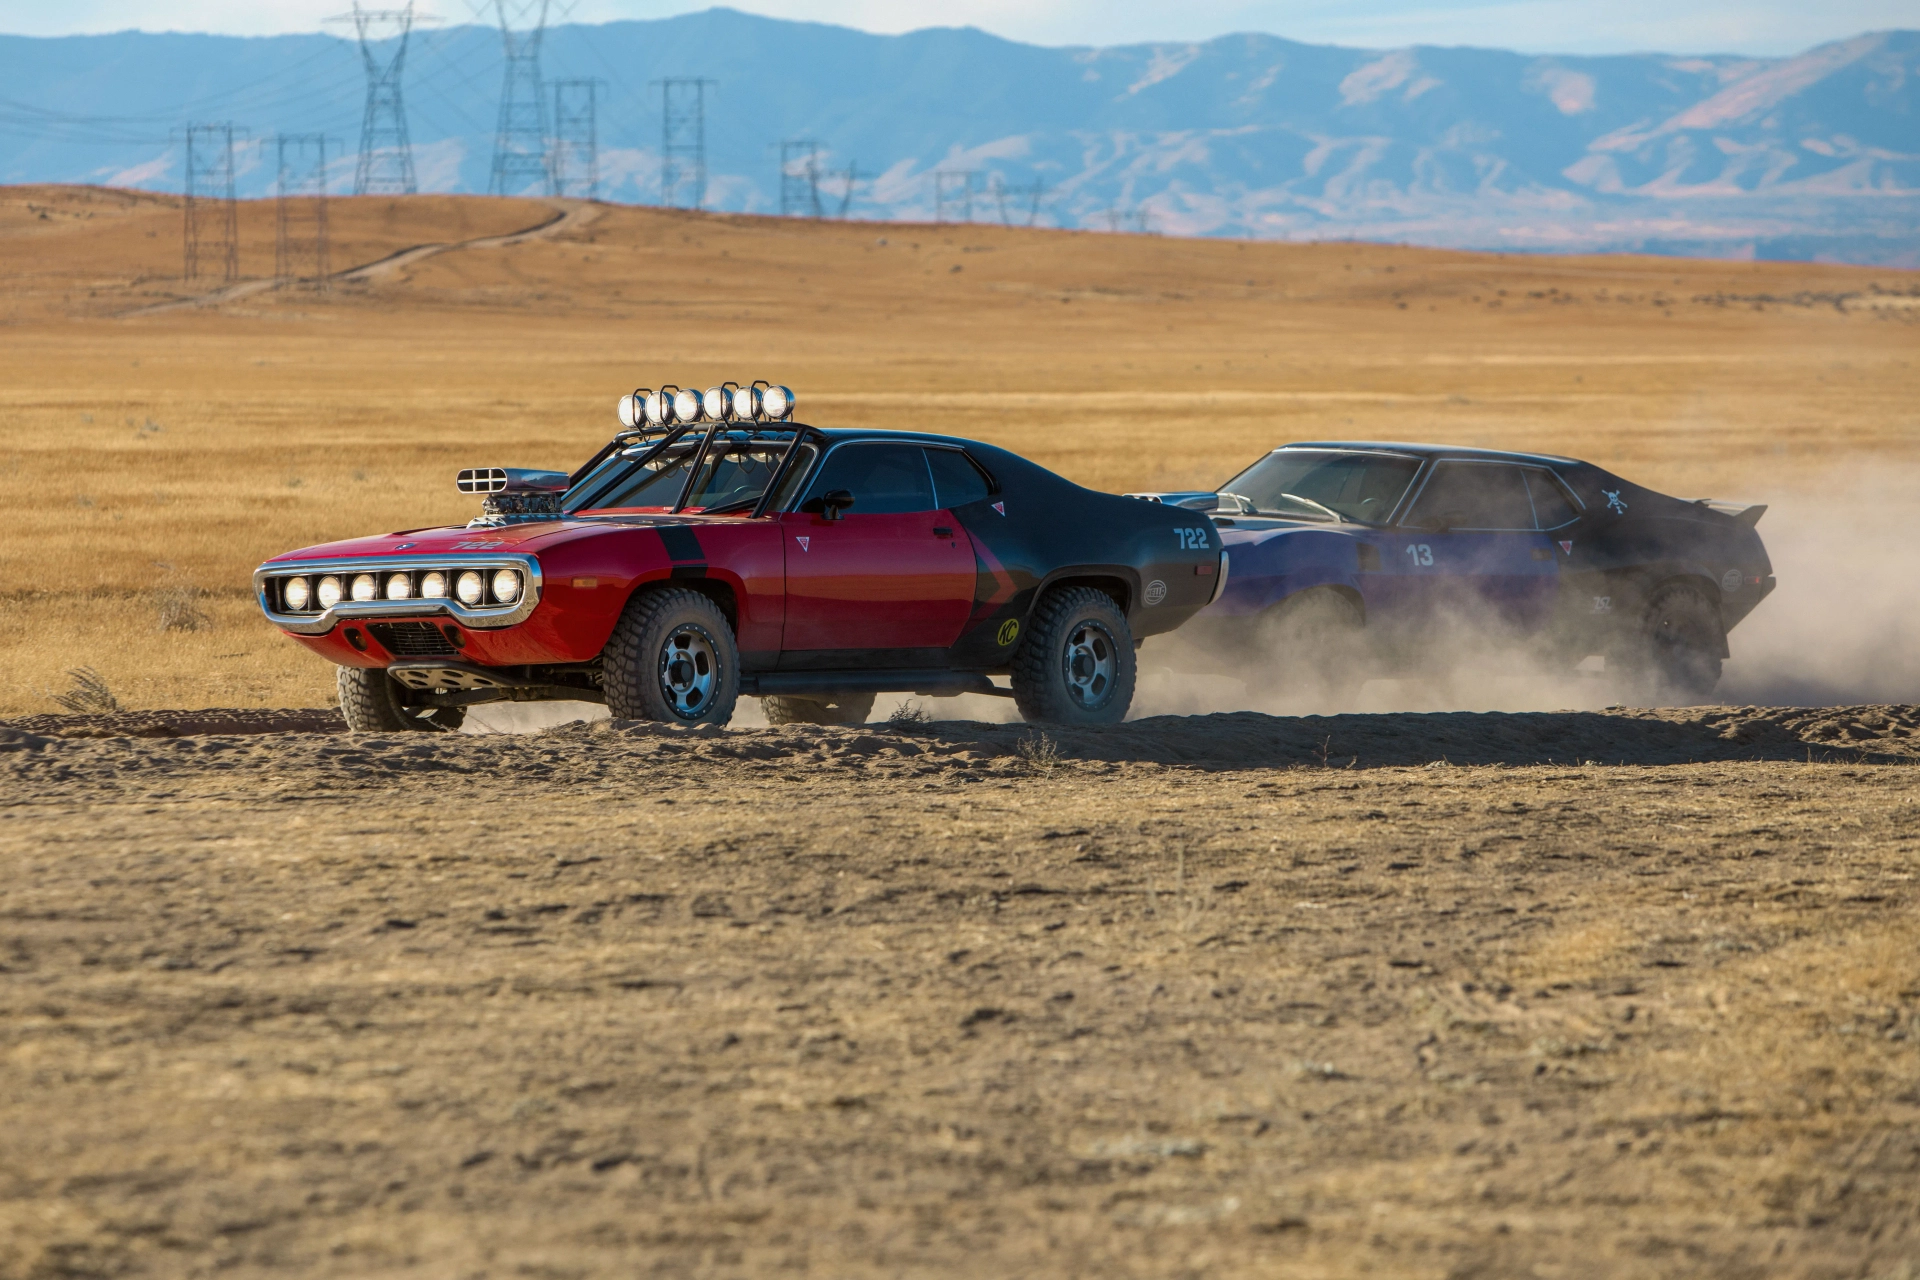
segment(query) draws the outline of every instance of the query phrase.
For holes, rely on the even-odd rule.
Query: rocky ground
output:
[[[1911,1278],[1920,1259],[1919,707],[1525,715],[1159,718],[1094,733],[956,724],[686,732],[611,722],[520,736],[350,736],[303,712],[249,726],[238,713],[148,714],[138,723],[42,717],[0,731],[0,1275],[678,1276],[1723,1275]]]

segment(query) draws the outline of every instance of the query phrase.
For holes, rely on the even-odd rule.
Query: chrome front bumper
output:
[[[523,554],[471,555],[361,557],[310,561],[270,561],[258,567],[252,575],[256,598],[266,618],[276,627],[300,635],[324,635],[343,620],[405,618],[432,615],[448,616],[472,629],[502,628],[524,621],[538,607],[543,579],[537,558]],[[441,569],[451,576],[468,569],[490,570],[516,568],[523,574],[524,586],[520,598],[510,604],[469,606],[452,597],[360,600],[343,599],[328,609],[296,613],[280,610],[277,580],[298,577],[314,580],[330,575],[348,578],[360,573],[373,573],[383,585],[386,574]]]

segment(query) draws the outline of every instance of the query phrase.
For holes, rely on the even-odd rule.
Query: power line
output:
[[[184,126],[186,157],[184,214],[184,278],[190,282],[200,277],[209,246],[218,255],[223,282],[232,282],[238,278],[238,243],[233,144],[236,128],[232,123],[190,125]]]
[[[326,153],[329,139],[323,134],[282,134],[275,137],[277,152],[275,278],[287,285],[299,278],[302,263],[311,260],[313,287],[323,292],[330,288],[330,252],[328,219]]]
[[[686,207],[700,209],[704,205],[707,177],[704,119],[704,90],[717,82],[702,78],[667,78],[654,82],[661,86],[663,95],[662,138],[661,203],[669,208],[678,206],[684,193],[691,198]]]
[[[1038,179],[1026,184],[1008,184],[996,173],[992,185],[992,190],[1003,225],[1013,225],[1013,215],[1017,214],[1023,197],[1026,202],[1026,216],[1024,225],[1031,227],[1036,224],[1045,189],[1045,181]]]
[[[599,189],[597,134],[597,96],[601,81],[591,78],[558,80],[554,84],[554,125],[552,173],[555,195],[573,195],[576,185],[583,186],[585,198],[597,201]],[[584,174],[576,178],[575,169],[584,169]]]

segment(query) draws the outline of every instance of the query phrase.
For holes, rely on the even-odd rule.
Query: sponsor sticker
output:
[[[1008,619],[1002,624],[997,634],[998,644],[1003,647],[1013,644],[1019,635],[1020,627],[1018,621],[1013,619]]]
[[[1155,606],[1163,602],[1167,594],[1167,584],[1161,580],[1153,580],[1146,585],[1143,596],[1145,604],[1149,606]]]
[[[1621,499],[1621,491],[1607,491],[1603,490],[1602,494],[1606,499],[1608,509],[1614,512],[1624,514],[1627,510],[1627,504]]]
[[[1592,611],[1597,614],[1611,612],[1612,601],[1610,596],[1596,596],[1592,598],[1593,604]]]
[[[1720,583],[1723,592],[1731,593],[1740,589],[1743,583],[1743,576],[1738,569],[1729,569],[1722,576]]]

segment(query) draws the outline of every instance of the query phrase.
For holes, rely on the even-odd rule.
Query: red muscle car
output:
[[[761,698],[772,721],[863,722],[878,692],[1011,695],[1027,720],[1101,724],[1123,718],[1132,698],[1138,640],[1176,627],[1217,597],[1227,569],[1218,534],[1204,515],[1083,489],[1005,450],[978,442],[896,430],[825,430],[793,421],[791,391],[762,384],[637,392],[620,400],[622,431],[572,474],[484,467],[460,473],[460,488],[484,496],[485,514],[465,527],[423,528],[306,548],[269,559],[253,575],[259,604],[272,624],[337,666],[341,705],[351,728],[384,731],[458,727],[467,706],[487,701],[568,699],[605,702],[617,718],[724,725],[742,694]]]

